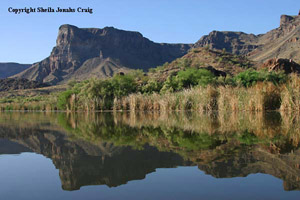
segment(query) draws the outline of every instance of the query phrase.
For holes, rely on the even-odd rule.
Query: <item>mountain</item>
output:
[[[217,50],[221,50],[225,49],[228,52],[239,55],[245,55],[252,51],[258,47],[258,38],[260,37],[253,34],[248,34],[241,32],[237,32],[223,31],[225,32],[217,31],[213,31],[208,35],[203,36],[200,40],[196,42],[194,46],[195,48],[202,47],[208,47],[211,49]]]
[[[27,69],[31,66],[30,64],[26,64],[12,63],[0,63],[0,79],[9,77],[19,73]]]
[[[45,83],[56,84],[64,83],[69,80],[82,80],[93,77],[102,78],[110,77],[119,72],[125,72],[131,69],[141,69],[146,70],[163,64],[167,62],[171,62],[187,54],[190,48],[199,48],[204,47],[213,50],[224,50],[232,54],[246,56],[252,61],[259,64],[263,63],[272,58],[292,59],[296,62],[300,62],[300,15],[294,16],[282,15],[279,27],[264,34],[257,35],[240,32],[220,31],[214,31],[203,37],[193,45],[187,44],[174,44],[156,43],[151,41],[138,32],[120,30],[112,27],[106,27],[102,29],[92,28],[80,28],[70,25],[62,25],[59,29],[56,45],[53,49],[49,57],[33,65],[28,69],[12,77],[24,78]],[[216,64],[218,61],[206,63],[206,59],[200,59],[203,64],[216,67],[210,63]],[[231,74],[238,73],[239,69],[232,64]]]
[[[219,31],[212,31],[209,35],[203,36],[200,40],[195,43],[194,47],[208,47],[211,49],[225,50],[231,53],[241,55],[247,55],[250,60],[256,61],[260,63],[264,62],[269,59],[274,58],[281,58],[292,59],[296,61],[296,62],[300,62],[300,15],[295,16],[281,15],[280,26],[277,28],[272,30],[265,34],[256,35],[252,34],[248,34],[241,32]]]
[[[92,77],[98,77],[102,78],[111,76],[115,73],[132,69],[141,69],[145,70],[173,60],[184,55],[190,49],[192,45],[184,44],[175,44],[155,43],[146,38],[141,34],[137,32],[126,31],[117,29],[112,27],[106,27],[102,29],[90,28],[86,28],[82,29],[71,25],[62,25],[59,29],[56,45],[53,49],[49,57],[35,64],[28,69],[15,76],[32,80],[54,84],[65,82],[71,79],[81,80]]]
[[[260,46],[249,54],[249,58],[255,61],[262,62],[266,61],[268,59],[276,57],[277,58],[281,58],[292,59],[297,62],[300,62],[300,15],[296,16],[292,16],[282,15],[281,18],[280,27],[269,32],[259,37],[259,42]]]

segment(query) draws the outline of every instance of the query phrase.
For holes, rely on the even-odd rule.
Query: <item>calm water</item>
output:
[[[296,116],[277,113],[260,113],[220,114],[201,115],[193,113],[176,113],[170,114],[148,113],[110,113],[98,114],[34,113],[0,113],[0,186],[1,199],[101,199],[285,199],[300,199],[300,117]]]

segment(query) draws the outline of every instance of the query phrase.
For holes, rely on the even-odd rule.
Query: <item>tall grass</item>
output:
[[[281,102],[281,88],[271,83],[259,83],[254,86],[247,88],[243,87],[221,86],[215,87],[211,86],[205,87],[200,87],[184,90],[179,92],[162,94],[143,95],[141,94],[133,94],[125,98],[115,99],[114,104],[114,109],[117,110],[155,110],[165,111],[178,110],[190,110],[202,112],[209,112],[217,110],[222,111],[252,111],[275,110],[280,108]]]
[[[83,96],[71,94],[64,100],[65,104],[60,107],[57,102],[57,97],[50,95],[41,99],[18,100],[12,99],[0,99],[0,110],[42,110],[46,111],[58,109],[72,111],[85,111],[108,110],[154,111],[159,111],[164,112],[171,111],[190,110],[202,113],[217,111],[231,111],[235,112],[240,111],[253,111],[280,110],[283,112],[291,112],[296,111],[300,112],[300,80],[299,76],[292,74],[289,78],[287,82],[283,84],[277,85],[271,82],[259,82],[249,87],[245,87],[241,85],[234,86],[221,84],[212,86],[200,86],[176,92],[158,93],[147,94],[133,93],[126,96],[116,96],[113,98],[109,98],[104,95],[98,97],[94,95],[90,97],[87,95]]]
[[[300,112],[300,78],[296,74],[292,74],[290,80],[288,83],[288,84],[282,86],[281,89],[281,101],[280,110],[289,112],[294,111]]]

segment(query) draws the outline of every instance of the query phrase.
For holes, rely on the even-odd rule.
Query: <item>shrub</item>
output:
[[[179,71],[176,77],[176,81],[178,82],[178,89],[181,89],[190,87],[198,85],[202,86],[206,86],[214,82],[214,76],[210,71],[203,69],[198,69],[190,68],[188,69],[183,71]]]
[[[249,87],[254,85],[258,82],[262,82],[266,81],[271,82],[276,85],[279,84],[283,83],[287,81],[287,76],[282,72],[269,72],[265,70],[257,71],[256,71],[252,69],[249,69],[245,71],[240,73],[235,77],[234,78],[235,82],[244,86],[245,87]]]
[[[72,90],[69,90],[65,91],[59,94],[57,102],[57,105],[58,109],[62,110],[66,110],[68,103],[69,98],[70,98],[73,93],[73,91]]]
[[[173,92],[177,90],[178,88],[178,83],[175,78],[175,76],[169,76],[164,83],[162,88],[160,92],[163,93]]]
[[[179,73],[175,76],[169,76],[165,82],[161,90],[161,93],[172,92],[182,90],[186,88],[190,88],[194,86],[206,86],[215,82],[215,76],[209,71],[205,69],[201,69],[189,68],[188,69],[177,72]]]
[[[159,93],[162,88],[162,83],[159,82],[154,80],[150,80],[143,86],[142,87],[142,93],[151,94],[155,92]]]
[[[113,93],[115,97],[120,97],[128,95],[132,93],[136,92],[137,83],[135,81],[133,76],[127,75],[121,76],[123,75],[115,75],[111,80],[111,84],[113,89]]]

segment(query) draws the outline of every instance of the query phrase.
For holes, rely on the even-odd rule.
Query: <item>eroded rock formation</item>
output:
[[[260,68],[265,68],[269,70],[270,71],[283,71],[288,74],[291,73],[300,73],[300,65],[295,62],[291,59],[283,59],[273,58],[268,60],[260,66],[262,67]]]
[[[300,62],[300,19],[300,15],[296,16],[282,15],[280,19],[280,26],[277,28],[270,31],[265,34],[253,35],[255,34],[248,34],[241,32],[219,31],[213,31],[208,35],[204,36],[196,43],[195,43],[194,47],[208,47],[211,49],[225,50],[231,53],[236,54],[243,55],[247,55],[249,59],[262,63],[269,59],[276,57],[277,58],[281,58],[292,59],[296,61],[296,62]]]
[[[27,79],[54,84],[60,83],[72,79],[81,80],[93,77],[102,78],[111,76],[115,73],[128,71],[130,69],[142,69],[146,70],[151,68],[173,60],[184,55],[191,46],[186,44],[165,44],[155,43],[144,37],[140,33],[136,32],[120,30],[112,27],[106,27],[102,29],[92,28],[80,28],[70,25],[62,25],[59,29],[56,45],[53,49],[50,56],[42,61],[35,64],[27,70],[17,75],[17,77],[27,78]]]

